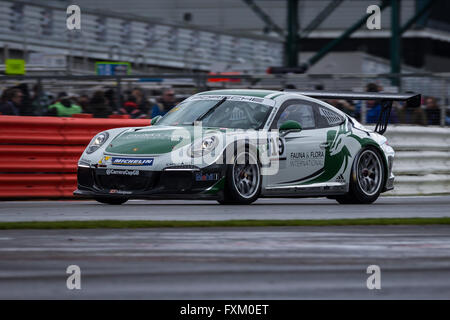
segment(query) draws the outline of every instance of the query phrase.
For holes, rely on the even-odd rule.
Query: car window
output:
[[[297,103],[288,106],[282,111],[278,119],[277,124],[278,129],[285,122],[289,120],[297,121],[302,127],[302,129],[311,129],[315,127],[315,120],[313,108],[311,105]]]
[[[202,119],[203,126],[208,127],[220,127],[246,129],[257,129],[263,126],[267,117],[269,114],[272,108],[266,105],[252,102],[234,101],[226,101]]]
[[[325,107],[319,107],[319,123],[320,127],[329,127],[336,126],[340,124],[344,121],[344,118],[340,115],[333,111]]]
[[[171,109],[156,125],[167,125],[171,126],[190,125],[201,118],[203,126],[208,127],[239,128],[237,129],[258,129],[263,126],[273,107],[254,102],[237,101],[203,100],[192,100],[183,102]]]

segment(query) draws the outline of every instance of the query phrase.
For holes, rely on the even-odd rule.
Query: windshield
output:
[[[243,129],[258,129],[262,127],[272,108],[264,104],[242,101],[228,101],[224,99],[222,100],[193,100],[182,102],[167,113],[156,125],[176,126],[183,125],[192,125],[196,121],[202,121],[202,126],[207,127],[234,128]]]

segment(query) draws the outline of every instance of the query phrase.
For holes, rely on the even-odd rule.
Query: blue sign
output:
[[[99,75],[128,75],[130,71],[130,64],[126,62],[96,62],[96,74]]]

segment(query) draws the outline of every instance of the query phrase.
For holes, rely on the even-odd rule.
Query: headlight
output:
[[[217,146],[219,142],[219,139],[215,136],[211,136],[205,138],[201,141],[191,144],[193,145],[188,149],[188,154],[192,157],[200,157],[207,154],[211,153]]]
[[[85,153],[90,154],[94,152],[98,149],[108,140],[109,134],[106,132],[102,132],[95,137],[88,146]]]

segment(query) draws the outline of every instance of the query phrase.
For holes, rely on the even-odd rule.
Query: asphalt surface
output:
[[[214,201],[188,201],[180,200],[150,201],[132,200],[121,206],[114,206],[97,203],[96,201],[6,201],[0,202],[0,221],[50,221],[73,220],[218,220],[251,219],[319,219],[362,218],[395,217],[401,218],[410,217],[450,217],[450,196],[428,196],[426,197],[382,197],[373,204],[369,205],[340,205],[335,201],[324,198],[302,199],[261,199],[249,206],[223,206]]]
[[[110,230],[6,230],[0,232],[0,299],[241,299],[450,299],[450,226],[354,226],[350,227],[282,227],[260,228],[211,228]],[[78,265],[81,270],[81,290],[68,290],[66,268],[70,265]],[[365,272],[369,265],[378,265],[381,270],[381,289],[369,290],[365,284],[369,275]]]

